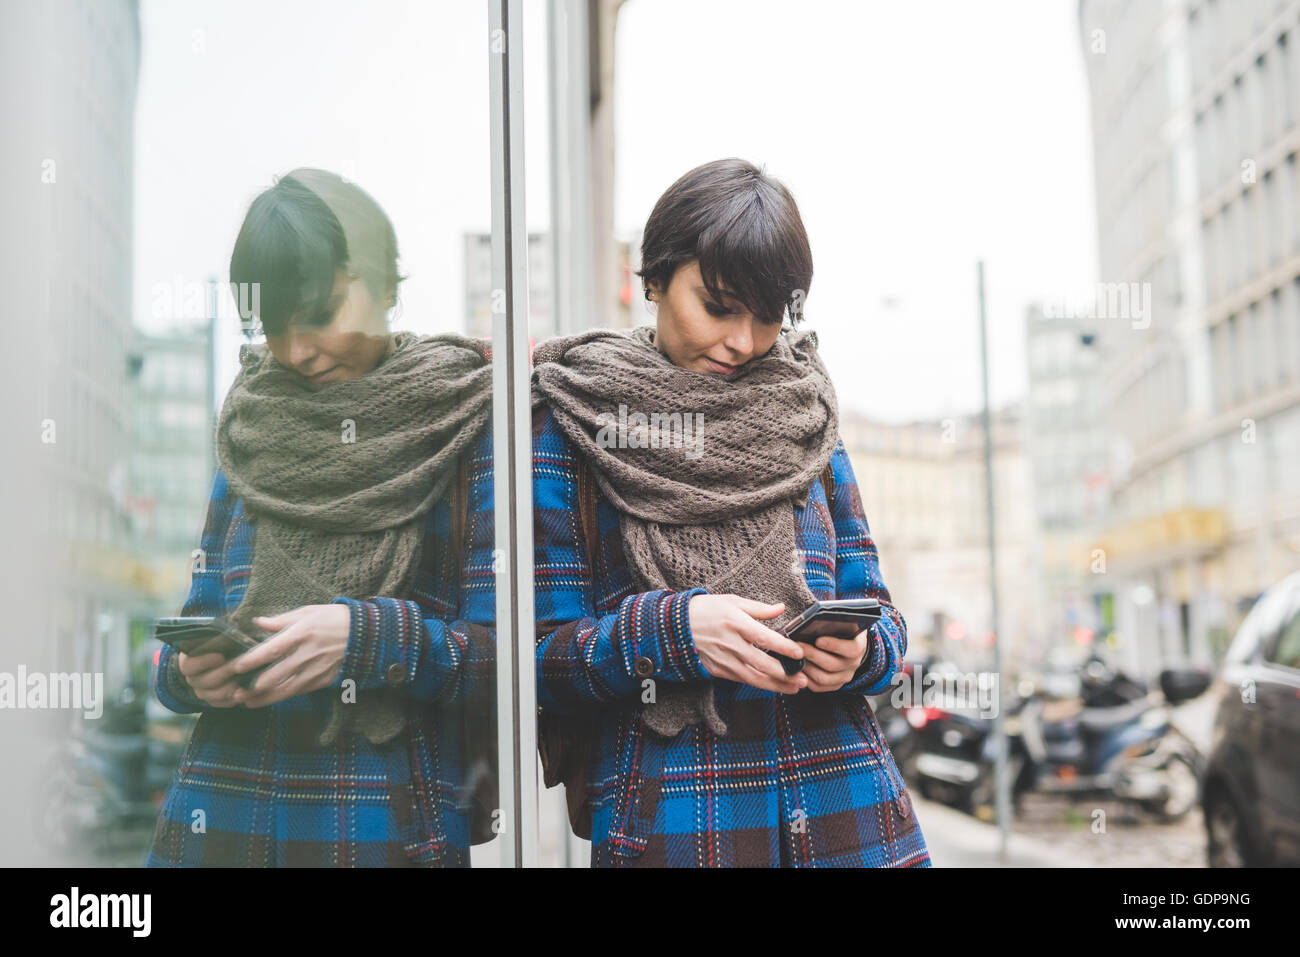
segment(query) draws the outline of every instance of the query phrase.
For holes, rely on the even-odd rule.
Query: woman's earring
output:
[[[653,294],[649,288],[644,289],[645,307],[646,312],[653,317],[657,317],[658,304]]]

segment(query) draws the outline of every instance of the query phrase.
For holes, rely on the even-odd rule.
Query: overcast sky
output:
[[[815,276],[806,305],[843,405],[886,420],[935,417],[974,408],[980,396],[975,260],[987,259],[993,401],[1011,400],[1025,391],[1023,311],[1033,298],[1068,299],[1097,280],[1088,104],[1074,0],[934,0],[924,3],[731,0],[629,0],[620,15],[616,70],[616,229],[635,233],[660,193],[691,166],[723,156],[745,156],[785,182],[798,200],[813,246]],[[394,220],[407,274],[399,327],[428,332],[462,329],[462,233],[490,228],[487,13],[480,1],[331,3],[278,0],[146,0],[142,4],[142,65],[137,117],[135,303],[141,324],[158,328],[183,308],[170,292],[227,272],[230,248],[249,201],[275,176],[300,165],[342,171],[373,194]],[[525,0],[528,216],[534,231],[548,225],[544,0]],[[231,325],[222,340],[224,378],[233,375],[239,335]]]

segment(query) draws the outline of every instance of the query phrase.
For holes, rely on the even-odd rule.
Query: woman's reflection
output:
[[[241,347],[240,368],[219,415],[216,439],[219,464],[184,616],[221,616],[262,644],[238,656],[168,645],[159,659],[154,686],[160,701],[174,712],[202,712],[163,807],[147,863],[151,866],[469,866],[469,846],[492,836],[495,676],[490,359],[485,342],[454,334],[424,337],[388,329],[400,282],[396,237],[387,215],[365,191],[331,172],[299,168],[254,199],[234,245],[229,276],[237,301],[252,306],[267,341]]]

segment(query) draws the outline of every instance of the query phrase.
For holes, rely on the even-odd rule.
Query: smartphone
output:
[[[171,617],[156,620],[155,637],[189,656],[218,653],[229,659],[236,657],[257,646],[261,640],[244,634],[222,617]],[[236,677],[240,686],[248,689],[266,666]]]
[[[878,599],[846,599],[814,602],[784,628],[784,634],[793,640],[812,643],[820,636],[827,635],[843,638],[850,638],[867,629],[882,616]],[[768,654],[779,660],[788,676],[793,676],[803,669],[805,659],[791,659],[769,650]]]

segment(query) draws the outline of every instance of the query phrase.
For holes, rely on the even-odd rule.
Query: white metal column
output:
[[[553,331],[560,336],[589,329],[594,323],[593,250],[591,188],[591,86],[590,81],[588,0],[548,0],[549,115],[551,150],[550,162]]]
[[[527,246],[524,180],[523,27],[522,0],[489,0],[488,52],[490,68],[492,203],[493,339],[496,574],[497,690],[500,804],[502,831],[502,867],[536,866],[538,847],[536,729],[532,539],[530,373],[529,367]]]

